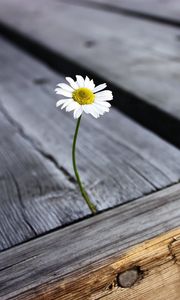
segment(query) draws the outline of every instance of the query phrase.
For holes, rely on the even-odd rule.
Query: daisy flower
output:
[[[101,114],[102,116],[105,112],[109,112],[110,104],[108,101],[112,100],[113,98],[112,92],[109,90],[103,90],[107,87],[105,83],[95,86],[94,81],[89,79],[86,75],[85,80],[81,75],[76,75],[76,81],[69,77],[66,77],[66,79],[69,84],[61,83],[58,84],[55,90],[56,94],[59,94],[66,97],[65,99],[61,99],[57,101],[56,106],[57,107],[61,106],[61,110],[65,108],[67,112],[74,111],[74,118],[78,119],[77,122],[73,140],[72,151],[72,159],[74,171],[76,178],[78,184],[82,195],[92,213],[96,213],[96,207],[91,201],[88,194],[83,186],[77,167],[76,162],[76,144],[82,113],[90,114],[97,119]]]
[[[81,116],[83,112],[90,114],[97,119],[101,115],[102,115],[106,112],[108,112],[111,105],[108,101],[112,100],[113,98],[112,92],[109,90],[103,90],[107,87],[106,83],[101,84],[95,87],[94,81],[89,79],[86,75],[85,80],[82,76],[78,75],[76,77],[76,81],[69,77],[66,77],[66,79],[69,84],[63,83],[59,83],[55,90],[56,94],[59,94],[68,98],[61,99],[56,103],[56,107],[61,106],[61,110],[65,108],[67,112],[74,111],[74,118],[77,119]]]

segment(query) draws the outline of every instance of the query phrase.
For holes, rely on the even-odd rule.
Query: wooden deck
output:
[[[1,0],[0,5],[0,162],[0,299],[24,300],[85,299],[175,300],[180,300],[180,123],[180,45],[180,17],[178,1],[162,1],[154,0],[149,3],[144,0],[129,1],[83,0],[35,0],[26,2],[22,0]],[[110,113],[97,120],[84,115],[78,139],[78,166],[88,193],[98,209],[98,214],[93,217],[81,196],[74,177],[71,160],[71,147],[75,124],[71,114],[55,109],[56,98],[54,88],[58,82],[63,82],[65,76],[73,76],[77,74],[87,75],[94,78],[96,83],[107,82],[114,95],[113,107]]]

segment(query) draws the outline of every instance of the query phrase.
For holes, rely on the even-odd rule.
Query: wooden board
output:
[[[71,206],[75,205],[78,212],[78,217],[85,216],[88,212],[80,195],[76,189],[74,184],[70,182],[63,172],[55,166],[52,162],[36,149],[29,138],[25,136],[18,125],[7,117],[0,106],[0,138],[1,142],[0,159],[0,251],[35,237],[40,234],[59,226],[70,222],[75,219],[75,211],[71,215]]]
[[[71,114],[57,110],[55,104],[57,99],[53,89],[58,82],[64,80],[62,76],[55,73],[39,62],[1,39],[0,44],[0,69],[4,71],[0,73],[0,110],[11,127],[10,136],[6,135],[6,128],[1,131],[2,138],[9,141],[8,148],[3,148],[4,156],[8,150],[8,162],[4,161],[1,178],[5,177],[5,168],[11,169],[14,175],[20,195],[17,195],[17,190],[11,188],[7,181],[0,200],[8,209],[3,217],[2,222],[9,226],[8,214],[12,215],[13,228],[12,233],[16,230],[16,220],[13,216],[14,209],[11,203],[11,199],[17,199],[19,206],[19,197],[21,196],[24,207],[24,212],[26,220],[37,236],[60,226],[82,218],[90,213],[74,183],[74,175],[71,160],[71,147],[75,124]],[[110,113],[97,120],[88,116],[83,117],[78,142],[77,160],[81,176],[91,198],[97,206],[99,211],[131,201],[142,196],[164,188],[180,180],[180,152],[175,148],[140,126],[112,108]],[[15,234],[9,243],[10,229],[6,230],[2,227],[3,234],[6,244],[1,245],[1,249],[20,243]],[[20,241],[26,241],[31,237],[25,232]],[[18,140],[11,145],[11,139],[16,133]],[[18,217],[18,224],[24,219]],[[12,194],[10,199],[8,189]]]
[[[71,2],[82,5],[87,5],[94,6],[97,8],[111,11],[140,18],[144,18],[146,20],[150,20],[171,25],[178,26],[180,25],[180,2],[177,0],[153,0],[149,1],[143,0],[110,0],[112,1],[104,0],[66,0],[66,3]]]
[[[20,300],[54,300],[58,299],[65,300],[78,299],[116,299],[120,300],[129,299],[134,300],[145,299],[152,300],[156,294],[156,300],[162,300],[166,299],[179,300],[180,287],[179,283],[180,277],[180,183],[169,188],[146,197],[142,198],[109,211],[86,220],[11,249],[0,254],[0,294],[1,300],[13,299]],[[122,273],[129,270],[131,276]],[[136,275],[132,279],[132,273]],[[161,234],[166,230],[166,234]]]
[[[180,114],[179,97],[180,89],[179,80],[180,76],[179,41],[180,29],[164,25],[138,19],[97,9],[74,4],[70,5],[60,1],[37,0],[26,3],[21,0],[1,0],[0,9],[0,21],[24,35],[23,40],[23,46],[25,46],[27,41],[27,36],[32,40],[36,42],[33,49],[34,53],[38,52],[38,56],[42,58],[56,68],[60,70],[62,65],[65,73],[69,75],[71,61],[75,62],[74,68],[79,64],[87,71],[88,70],[97,74],[113,84],[113,89],[120,98],[116,105],[140,122],[175,144],[180,146],[179,130],[180,128],[179,122]],[[18,35],[8,31],[6,27],[0,27],[4,34],[11,33],[11,38],[15,35],[15,40],[19,42]],[[44,47],[37,48],[38,44]],[[75,68],[70,70],[75,73]]]

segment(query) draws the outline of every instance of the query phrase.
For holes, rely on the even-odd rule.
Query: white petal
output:
[[[74,89],[68,85],[64,83],[60,83],[56,86],[58,86],[64,90],[72,92],[74,91]]]
[[[83,109],[82,111],[82,106],[79,106],[76,110],[75,108],[74,115],[75,120],[76,119],[80,117],[81,116]]]
[[[95,93],[104,89],[107,87],[106,83],[102,83],[104,84],[101,84],[95,87],[93,91]]]
[[[90,84],[89,86],[90,80],[88,76],[86,76],[84,83],[84,87],[89,88]]]
[[[108,90],[104,91],[103,91],[95,94],[96,99],[100,101],[104,101],[108,100],[109,101],[113,99],[113,96],[111,91],[106,91]]]
[[[107,97],[109,96],[106,96],[102,97],[97,97],[96,100],[100,102],[109,101],[113,100],[112,96]]]
[[[96,104],[97,107],[99,107],[100,109],[102,108],[102,109],[109,109],[111,105],[108,102],[102,102],[102,101],[101,102],[94,102],[93,104]],[[105,103],[105,105],[103,105]],[[106,104],[109,104],[109,105]],[[110,105],[110,106],[109,105]]]
[[[73,99],[69,99],[62,105],[61,109],[63,109],[71,103],[73,102]]]
[[[94,111],[95,111],[99,118],[99,115],[103,114],[104,112],[103,108],[101,107],[96,106],[93,102],[92,107]]]
[[[68,91],[64,90],[60,88],[56,88],[56,90],[55,88],[56,94],[60,94],[67,97],[72,97],[72,93]]]
[[[70,77],[66,77],[66,79],[69,83],[73,89],[78,89],[79,87],[77,83],[71,78]]]
[[[101,91],[95,94],[98,96],[104,95],[102,96],[107,95],[112,95],[112,92],[109,90],[103,90],[105,91]]]
[[[93,80],[92,79],[89,83],[89,90],[90,88],[93,92],[95,85]]]
[[[99,106],[94,103],[92,105],[94,110],[99,114],[103,113],[102,114],[104,113],[104,108],[101,106]]]
[[[99,103],[94,103],[93,106],[95,107],[99,114],[103,115],[105,111],[106,112],[109,112],[109,108],[98,104]]]
[[[87,114],[89,114],[89,109],[88,109],[90,105],[82,105],[82,107],[83,111]]]
[[[89,104],[87,105],[83,105],[83,109],[87,114],[91,114],[92,115],[96,118],[100,117],[99,116],[99,115],[95,108],[92,107],[94,106]]]
[[[96,118],[100,117],[99,116],[99,112],[93,107],[95,106],[91,106],[91,109],[90,114]]]
[[[79,103],[78,103],[74,101],[72,102],[66,107],[66,111],[69,112],[76,109],[80,106]]]
[[[63,104],[68,100],[70,99],[60,99],[62,100],[58,100],[56,103],[56,107],[58,107]]]
[[[77,81],[79,87],[84,87],[84,78],[82,76],[78,75],[76,75]]]
[[[95,102],[93,103],[95,103],[104,107],[104,106],[107,107],[111,107],[111,104],[109,102],[103,101],[100,100],[100,101],[96,99],[95,98]]]

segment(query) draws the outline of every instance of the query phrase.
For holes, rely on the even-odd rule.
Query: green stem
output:
[[[95,214],[96,212],[96,207],[91,201],[86,191],[83,186],[77,169],[76,160],[76,153],[75,155],[76,148],[76,144],[78,132],[80,124],[81,118],[83,116],[80,116],[77,121],[77,123],[73,140],[72,153],[72,158],[74,171],[81,193],[87,204],[92,213]]]

